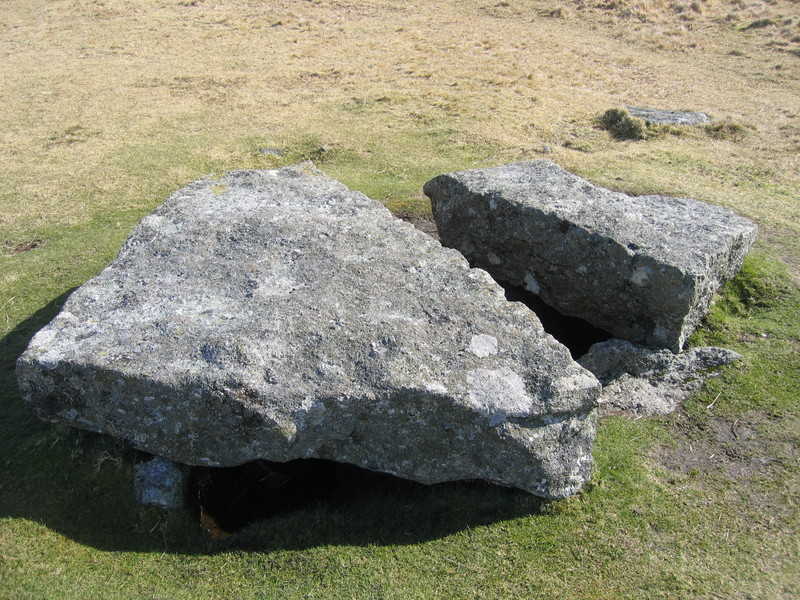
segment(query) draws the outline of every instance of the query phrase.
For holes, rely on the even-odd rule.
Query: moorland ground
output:
[[[0,4],[0,549],[0,598],[467,598],[551,597],[566,598],[787,598],[800,596],[798,470],[800,363],[800,9],[796,1],[538,1],[242,0],[3,0]],[[332,176],[418,221],[431,217],[420,187],[430,177],[444,171],[546,157],[598,184],[631,193],[663,193],[719,203],[759,222],[760,239],[742,274],[727,286],[692,344],[721,344],[743,353],[745,361],[714,379],[676,414],[662,419],[605,418],[599,430],[594,480],[580,496],[546,505],[525,494],[478,484],[379,486],[250,526],[230,539],[214,540],[187,514],[165,514],[133,505],[130,490],[132,452],[105,438],[60,429],[35,420],[15,389],[14,362],[36,330],[54,316],[67,294],[109,263],[136,222],[183,184],[203,175],[241,168],[267,168],[309,158]],[[602,111],[627,104],[709,112],[717,121],[712,128],[664,128],[643,141],[617,140],[597,125]]]

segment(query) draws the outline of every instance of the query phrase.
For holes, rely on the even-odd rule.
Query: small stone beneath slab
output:
[[[693,348],[676,355],[668,350],[655,350],[636,345],[620,339],[611,339],[594,345],[578,362],[597,377],[603,385],[600,401],[601,412],[622,412],[638,416],[664,415],[673,412],[693,393],[699,389],[707,378],[716,375],[715,369],[742,359],[741,355],[731,350],[717,347],[705,347]]]
[[[151,505],[166,509],[176,509],[184,506],[184,494],[186,483],[186,474],[183,467],[162,457],[155,457],[147,461],[136,464],[134,468],[134,489],[136,501],[140,504]]]

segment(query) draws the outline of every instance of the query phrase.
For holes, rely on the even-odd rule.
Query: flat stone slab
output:
[[[724,208],[693,200],[655,195],[634,197],[599,187],[545,160],[440,175],[425,184],[424,191],[431,201],[442,244],[460,250],[474,266],[484,268],[500,281],[527,288],[563,314],[581,318],[619,338],[654,347],[663,347],[678,352],[706,313],[713,296],[723,282],[735,274],[756,237],[756,225]]]
[[[593,345],[578,362],[597,376],[604,386],[599,400],[601,413],[620,412],[636,416],[665,415],[675,411],[685,400],[702,387],[705,380],[718,374],[715,369],[739,360],[743,357],[734,351],[717,347],[698,347],[676,354],[666,349],[656,350],[644,347],[620,339],[612,339]]]
[[[116,436],[149,453],[188,465],[233,466],[257,459],[276,461],[315,457],[343,462],[426,483],[471,479],[487,480],[553,499],[577,492],[590,476],[599,381],[571,359],[568,350],[544,332],[536,315],[519,303],[506,302],[501,288],[482,270],[472,269],[461,255],[391,215],[382,205],[324,176],[309,165],[270,171],[242,171],[189,184],[139,223],[112,264],[72,294],[57,317],[34,337],[16,365],[20,391],[41,418]]]
[[[711,122],[711,117],[707,114],[702,112],[688,111],[678,111],[646,108],[630,106],[625,107],[631,116],[638,118],[650,123],[659,124],[668,124],[694,126]]]

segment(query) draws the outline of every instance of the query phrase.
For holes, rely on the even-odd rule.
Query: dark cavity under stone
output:
[[[594,326],[582,319],[564,315],[544,302],[539,296],[530,292],[523,288],[500,282],[500,285],[504,288],[506,299],[510,301],[518,301],[523,303],[536,313],[546,331],[569,349],[572,357],[576,360],[585,354],[593,344],[613,338],[611,333]]]
[[[189,478],[189,503],[199,516],[206,515],[211,517],[216,525],[225,533],[233,533],[251,523],[285,513],[306,508],[318,502],[327,503],[346,500],[351,494],[362,494],[366,491],[394,485],[413,486],[421,485],[386,474],[371,471],[346,464],[320,459],[299,459],[282,463],[263,460],[258,460],[234,467],[194,467]]]

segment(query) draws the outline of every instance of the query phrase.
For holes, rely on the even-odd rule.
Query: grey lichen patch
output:
[[[630,277],[631,282],[637,286],[641,286],[645,285],[649,277],[652,272],[651,268],[647,266],[638,266],[633,272]]]
[[[529,272],[525,274],[523,281],[523,285],[525,289],[533,294],[539,295],[541,289],[535,275]]]
[[[476,369],[468,372],[466,377],[469,401],[475,409],[489,417],[490,423],[494,426],[506,420],[508,416],[519,417],[529,414],[531,407],[534,402],[527,392],[524,380],[515,372],[507,368],[499,369]]]
[[[494,265],[498,265],[503,263],[502,259],[494,253],[490,251],[487,255],[487,258],[490,264]]]

